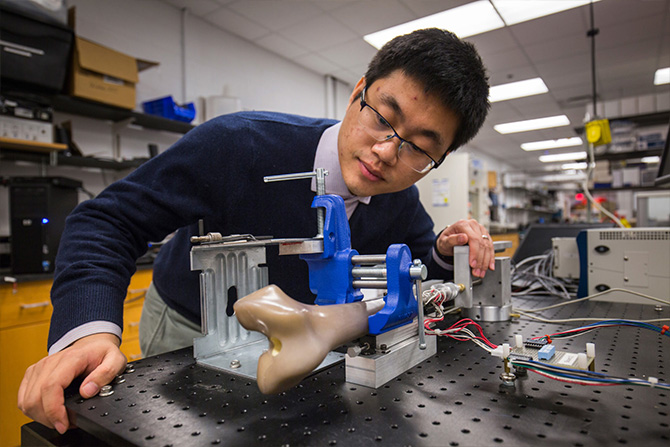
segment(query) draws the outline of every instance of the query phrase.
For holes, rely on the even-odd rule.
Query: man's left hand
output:
[[[444,256],[453,256],[455,246],[460,246],[468,244],[470,248],[469,259],[469,263],[472,268],[472,272],[473,276],[484,277],[487,270],[495,270],[495,254],[493,246],[493,242],[485,227],[472,218],[467,220],[460,220],[444,229],[441,233],[437,241],[437,248],[439,253]]]

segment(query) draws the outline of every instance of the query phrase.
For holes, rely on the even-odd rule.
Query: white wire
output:
[[[532,315],[519,309],[515,309],[511,312],[517,313],[525,317],[540,321],[547,323],[561,323],[574,322],[591,321],[595,322],[606,321],[612,320],[612,318],[581,318],[559,319],[546,319]],[[670,321],[670,318],[658,318],[660,319],[640,320],[635,320],[644,323],[650,323]]]
[[[639,296],[644,298],[662,303],[670,306],[670,301],[637,292],[631,290],[619,288],[613,288],[605,291],[601,292],[582,298],[560,303],[554,305],[536,309],[515,309],[517,312],[534,313],[555,308],[588,300],[604,295],[608,293],[616,291],[620,292],[624,292]]]

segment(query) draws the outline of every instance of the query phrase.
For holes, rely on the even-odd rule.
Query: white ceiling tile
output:
[[[360,39],[355,39],[352,41],[346,42],[324,50],[320,52],[323,57],[336,64],[343,67],[356,67],[362,65],[367,65],[376,53],[376,50],[366,42]]]
[[[339,69],[336,65],[317,54],[313,53],[303,55],[296,58],[295,59],[296,62],[301,65],[318,73],[325,74],[329,74]]]
[[[192,14],[196,16],[201,16],[212,12],[221,7],[222,6],[213,0],[164,0],[176,7],[180,9],[186,8]]]
[[[353,2],[343,7],[330,12],[330,16],[351,29],[359,36],[363,36],[370,33],[374,32],[418,18],[415,14],[404,5],[395,0],[370,0],[364,1]]]
[[[285,28],[278,33],[288,39],[296,43],[303,45],[313,51],[319,51],[353,39],[358,37],[346,27],[328,16],[324,15],[307,22]]]
[[[252,41],[270,33],[268,29],[246,18],[227,8],[223,7],[213,13],[205,15],[203,18],[207,21],[225,30],[241,37]]]
[[[330,11],[341,8],[347,6],[352,3],[356,3],[361,0],[308,0],[312,3],[317,6],[324,11]]]
[[[503,51],[498,53],[482,56],[483,61],[488,70],[505,72],[519,66],[528,66],[529,61],[525,54],[520,49],[510,49],[512,50]]]
[[[303,55],[309,52],[306,48],[287,39],[275,33],[272,33],[255,40],[255,43],[267,49],[288,59],[292,59],[298,56]]]
[[[402,2],[405,6],[419,17],[423,17],[447,10],[455,8],[471,2],[471,0],[423,0],[419,1],[413,0],[402,0]]]
[[[479,54],[482,56],[499,53],[499,52],[517,48],[517,43],[508,28],[502,28],[500,29],[466,38],[465,40],[474,44]]]
[[[270,30],[274,31],[309,20],[313,17],[322,13],[322,10],[311,3],[300,0],[285,0],[279,1],[257,0],[246,0],[233,3],[228,7],[232,10],[252,21],[261,25]]]

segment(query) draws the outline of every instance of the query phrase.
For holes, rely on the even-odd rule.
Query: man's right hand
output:
[[[64,389],[68,387],[76,377],[83,375],[84,379],[79,390],[82,397],[87,398],[95,396],[103,386],[109,383],[124,370],[127,360],[119,349],[120,341],[117,336],[106,332],[85,337],[59,352],[44,358],[28,368],[21,383],[18,394],[18,407],[25,415],[46,426],[55,429],[62,434],[71,426],[64,403]]]

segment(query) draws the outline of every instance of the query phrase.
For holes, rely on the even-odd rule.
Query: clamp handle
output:
[[[325,178],[328,174],[327,170],[323,168],[317,168],[314,172],[308,172],[287,174],[266,176],[262,179],[267,183],[281,181],[312,178],[316,178],[316,192],[318,196],[325,195]],[[319,238],[323,237],[323,228],[325,219],[324,214],[324,210],[321,208],[317,208],[317,233],[316,237]]]

